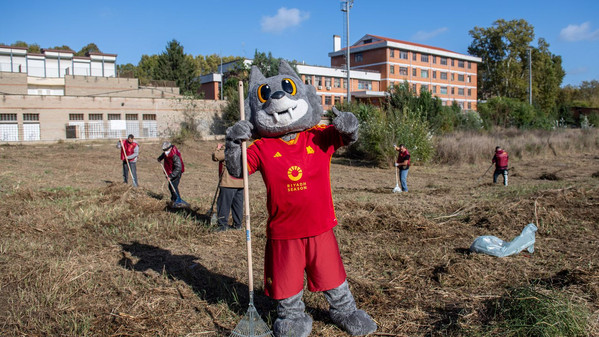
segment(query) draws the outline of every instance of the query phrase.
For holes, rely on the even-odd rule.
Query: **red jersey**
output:
[[[257,140],[248,147],[248,170],[250,174],[260,170],[267,189],[267,207],[269,214],[267,229],[267,237],[271,239],[294,239],[315,236],[323,233],[336,226],[337,222],[334,210],[330,182],[330,161],[335,150],[344,144],[338,131],[331,125],[326,126],[318,125],[308,130],[298,133],[295,139],[287,142],[279,138],[265,138]]]

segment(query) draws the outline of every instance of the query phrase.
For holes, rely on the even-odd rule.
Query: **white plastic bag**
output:
[[[498,257],[503,257],[512,255],[520,252],[526,248],[530,254],[534,252],[535,234],[537,228],[533,223],[529,223],[523,230],[520,235],[515,238],[510,242],[506,242],[494,236],[480,236],[475,239],[470,248],[471,251],[478,253],[483,253]]]

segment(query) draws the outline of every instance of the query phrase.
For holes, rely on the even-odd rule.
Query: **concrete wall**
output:
[[[27,95],[27,73],[20,73],[0,72],[0,94],[10,94]]]
[[[19,127],[22,128],[24,114],[39,114],[40,140],[57,140],[66,139],[66,125],[70,123],[90,123],[90,114],[102,114],[102,121],[108,122],[108,114],[119,114],[122,120],[126,119],[126,115],[137,115],[140,125],[143,121],[143,115],[155,115],[159,137],[168,136],[167,132],[179,129],[180,122],[184,119],[185,111],[191,112],[189,108],[193,104],[182,98],[165,98],[101,97],[64,96],[4,95],[0,95],[0,113],[17,114]],[[199,124],[198,130],[205,136],[224,133],[221,122],[222,110],[227,102],[204,100],[196,100],[194,103],[196,107],[193,112]],[[74,121],[69,119],[70,114],[83,115],[83,120]]]

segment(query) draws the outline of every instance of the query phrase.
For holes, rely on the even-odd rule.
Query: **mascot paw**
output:
[[[343,315],[340,313],[336,315],[332,315],[331,317],[334,323],[339,327],[353,336],[362,336],[370,334],[377,330],[377,325],[373,320],[367,313],[359,309],[348,315]]]
[[[312,328],[312,324],[313,320],[308,314],[304,313],[298,317],[294,318],[287,318],[283,319],[277,318],[273,326],[273,332],[276,337],[306,337],[310,335]]]
[[[346,112],[340,111],[337,108],[333,107],[332,110],[336,117],[333,118],[332,123],[337,130],[343,135],[346,142],[348,144],[355,142],[358,138],[358,134],[359,122],[356,116],[350,112]]]
[[[250,139],[252,135],[252,131],[253,127],[251,123],[245,120],[241,120],[236,123],[232,126],[226,130],[226,140],[231,142],[238,143],[242,141]]]

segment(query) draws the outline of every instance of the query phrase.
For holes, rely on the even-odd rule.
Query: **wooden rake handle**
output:
[[[242,141],[242,168],[244,187],[244,214],[246,229],[247,256],[248,264],[248,286],[250,294],[250,301],[252,301],[253,293],[253,272],[251,234],[251,220],[250,215],[249,192],[249,183],[247,157],[247,141]],[[244,90],[243,81],[238,81],[239,100],[240,120],[245,120],[244,101]]]

